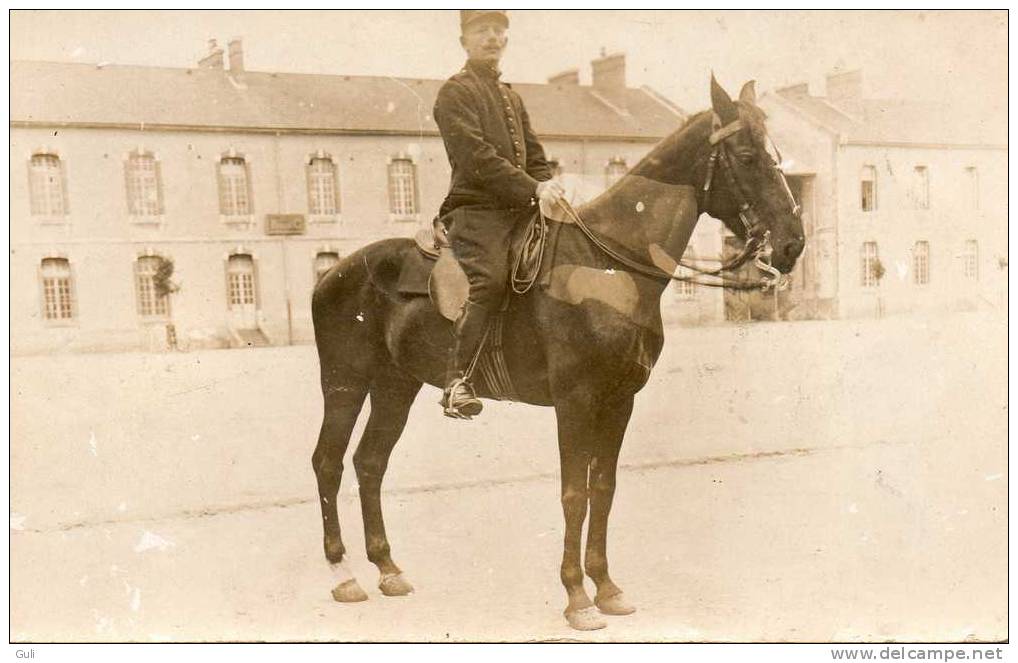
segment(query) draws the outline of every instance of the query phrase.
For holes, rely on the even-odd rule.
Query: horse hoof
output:
[[[590,606],[585,608],[576,610],[566,610],[564,614],[569,625],[574,629],[582,631],[591,631],[607,627],[607,622],[598,612],[594,606]]]
[[[600,612],[607,615],[620,616],[628,615],[634,613],[636,610],[635,606],[627,602],[621,592],[612,596],[605,598],[595,598],[595,604]]]
[[[345,603],[366,601],[368,596],[355,579],[350,579],[338,585],[332,589],[332,595],[335,601]]]
[[[383,575],[380,579],[378,585],[379,588],[385,596],[404,596],[412,593],[414,589],[410,582],[400,573]]]

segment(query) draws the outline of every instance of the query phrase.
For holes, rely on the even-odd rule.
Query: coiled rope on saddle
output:
[[[511,271],[510,285],[515,294],[524,294],[530,290],[538,278],[543,260],[547,236],[547,221],[538,204],[538,211],[531,219],[524,231],[524,235],[520,250],[517,253]]]

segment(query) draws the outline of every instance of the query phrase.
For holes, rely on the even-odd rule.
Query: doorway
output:
[[[236,254],[229,257],[227,267],[227,291],[228,307],[231,324],[236,330],[253,330],[258,328],[257,303],[257,296],[254,261],[250,254]]]

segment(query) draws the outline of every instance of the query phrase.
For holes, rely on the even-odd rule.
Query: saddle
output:
[[[431,227],[419,230],[414,237],[416,252],[415,256],[404,261],[396,288],[403,295],[429,296],[433,304],[442,316],[452,321],[457,319],[469,293],[469,285],[466,275],[453,255],[445,224],[436,216]],[[548,225],[542,222],[541,214],[535,212],[532,218],[513,233],[510,246],[510,264],[514,266],[509,276],[511,281],[509,291],[520,291],[523,283],[529,290],[529,285],[538,280],[544,264],[542,258],[551,238],[557,239],[558,224]]]

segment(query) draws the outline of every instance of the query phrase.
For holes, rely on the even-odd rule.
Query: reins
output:
[[[720,266],[714,269],[706,269],[679,259],[679,265],[700,275],[716,279],[712,281],[703,280],[696,275],[689,276],[670,273],[654,265],[648,265],[632,259],[609,247],[583,220],[570,203],[562,200],[558,203],[584,235],[602,252],[635,272],[654,278],[685,282],[711,287],[719,287],[734,290],[767,290],[771,288],[784,289],[788,279],[770,264],[771,248],[769,241],[770,231],[766,230],[738,182],[725,145],[726,140],[744,128],[742,121],[738,119],[724,126],[715,114],[714,127],[709,139],[713,148],[708,163],[704,185],[697,193],[700,209],[705,208],[710,197],[715,174],[719,170],[723,173],[739,208],[739,217],[746,229],[746,242],[739,254],[725,261],[719,260]],[[770,275],[755,281],[726,278],[722,273],[735,271],[747,263],[751,258],[758,269]],[[799,208],[792,195],[784,176],[779,169],[783,185],[793,204],[793,213],[797,213]],[[515,274],[520,262],[519,256],[514,267],[513,289],[517,292]],[[546,223],[543,213],[539,211],[542,237]],[[526,288],[533,284],[533,278]]]
[[[668,272],[656,266],[647,265],[632,259],[616,251],[603,242],[587,225],[567,201],[562,201],[560,205],[570,217],[574,223],[597,248],[610,257],[636,272],[653,278],[694,283],[711,287],[722,287],[737,290],[748,290],[767,289],[773,285],[769,280],[764,279],[759,282],[744,281],[728,279],[718,274],[705,274],[717,278],[720,282],[715,282],[699,280],[694,276],[686,276]]]

